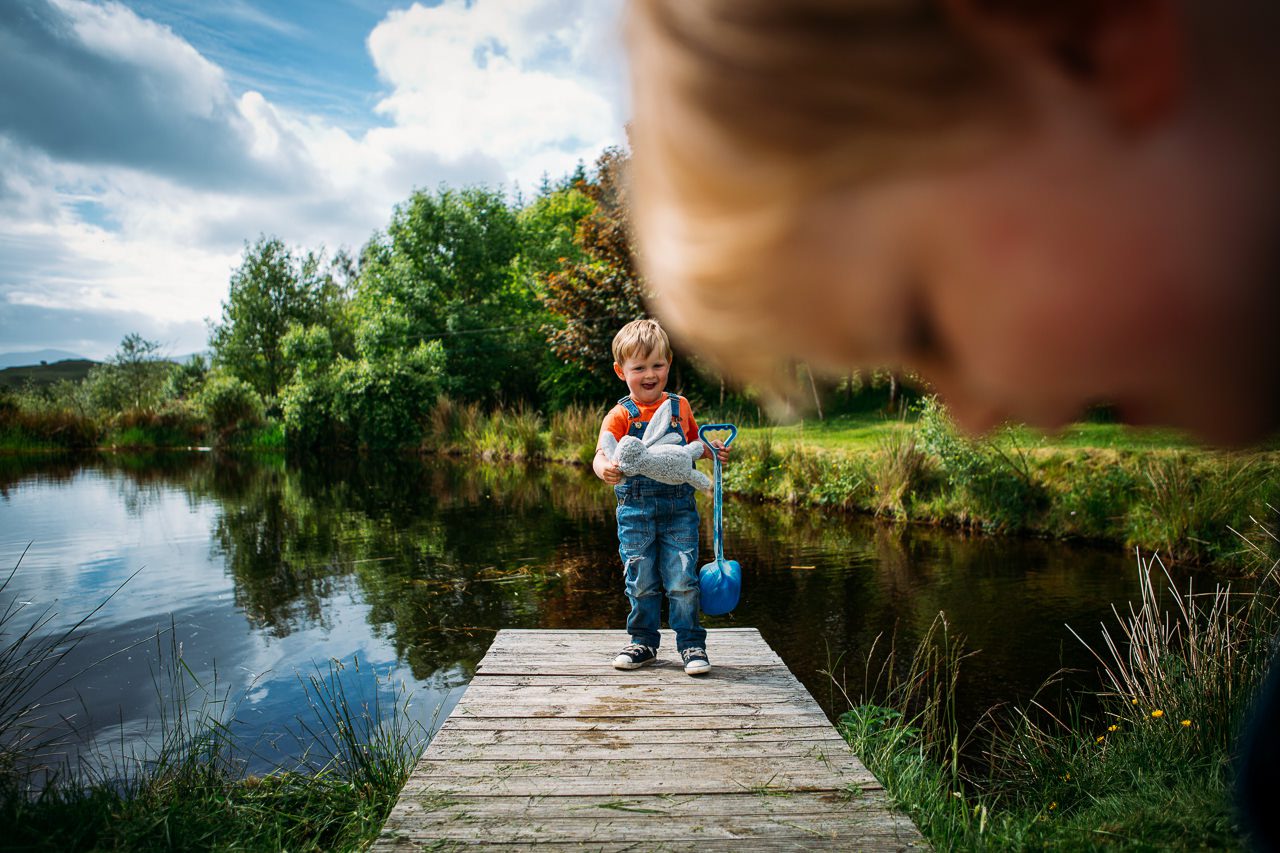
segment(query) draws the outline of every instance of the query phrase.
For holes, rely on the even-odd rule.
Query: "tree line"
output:
[[[84,383],[44,389],[42,400],[0,401],[0,416],[19,408],[73,409],[80,416],[150,418],[181,426],[194,419],[223,440],[265,423],[282,424],[284,440],[295,446],[399,447],[419,444],[427,415],[439,399],[491,408],[519,408],[552,413],[579,402],[600,408],[623,392],[612,371],[611,339],[622,323],[645,315],[644,288],[628,237],[625,151],[608,148],[589,171],[583,167],[556,183],[546,180],[530,201],[484,187],[417,189],[357,253],[288,247],[279,237],[263,235],[245,246],[218,320],[210,324],[210,357],[179,366],[162,361],[156,343],[129,335],[112,361],[95,369]],[[672,374],[671,389],[713,403],[749,404],[678,352]]]

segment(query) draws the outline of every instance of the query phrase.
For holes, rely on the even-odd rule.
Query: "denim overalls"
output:
[[[641,476],[628,476],[625,482],[616,486],[619,550],[624,566],[626,593],[632,605],[626,626],[633,642],[658,649],[661,599],[664,588],[668,601],[669,625],[676,633],[678,651],[693,647],[705,647],[706,631],[698,623],[699,601],[698,567],[699,523],[693,487],[687,484],[669,485]],[[639,420],[641,410],[629,396],[618,401],[632,418],[627,434],[640,438],[648,423]],[[687,443],[680,422],[680,396],[669,394],[672,415],[668,429],[683,444]]]

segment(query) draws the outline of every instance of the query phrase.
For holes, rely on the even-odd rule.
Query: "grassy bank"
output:
[[[151,450],[214,446],[230,449],[257,450],[283,450],[285,441],[280,422],[269,421],[219,433],[202,420],[183,412],[170,410],[155,412],[130,412],[106,419],[94,419],[63,411],[43,412],[0,412],[0,452],[40,452],[78,450]]]
[[[1252,553],[1232,531],[1252,527],[1251,516],[1277,500],[1280,484],[1280,454],[1270,450],[1238,455],[1189,447],[1174,434],[1133,431],[1107,424],[1082,424],[1053,439],[1022,429],[1009,429],[975,442],[960,436],[939,406],[927,402],[917,419],[842,430],[744,430],[737,459],[726,471],[726,488],[745,496],[794,503],[832,506],[901,521],[920,522],[986,532],[1025,533],[1053,538],[1110,541],[1159,553],[1165,560],[1226,565],[1246,570],[1260,567]]]
[[[1244,849],[1232,803],[1232,765],[1238,727],[1269,660],[1269,640],[1280,627],[1275,574],[1269,575],[1252,595],[1238,596],[1223,588],[1207,595],[1175,590],[1155,559],[1142,566],[1143,599],[1102,636],[1090,639],[1102,673],[1103,689],[1095,695],[1066,697],[1067,712],[1051,712],[1035,701],[1023,709],[996,709],[975,732],[957,732],[952,711],[957,670],[964,665],[963,641],[949,634],[943,616],[914,653],[899,659],[892,652],[869,664],[880,672],[879,685],[840,718],[841,730],[859,755],[939,850],[1021,849],[1099,850]]]
[[[987,533],[1019,533],[1058,539],[1084,539],[1142,548],[1173,562],[1212,563],[1244,572],[1260,566],[1232,531],[1249,527],[1251,515],[1280,500],[1280,451],[1271,448],[1235,454],[1199,449],[1174,432],[1137,430],[1109,423],[1081,423],[1051,437],[1023,428],[1009,428],[976,442],[960,437],[939,405],[927,400],[901,419],[867,413],[780,427],[744,426],[738,439],[736,456],[725,472],[726,490],[744,498],[856,511],[899,522],[924,523]],[[547,416],[530,409],[486,411],[477,405],[440,398],[424,419],[419,451],[493,459],[550,460],[578,465],[590,464],[603,412],[573,406]],[[215,435],[195,421],[162,414],[122,416],[103,426],[59,411],[40,416],[11,411],[0,419],[0,450],[16,451],[78,447],[141,448],[185,447],[204,444],[241,449],[282,449],[287,440],[279,423],[268,422]],[[705,412],[704,421],[719,419]]]
[[[1083,422],[1052,438],[1024,428],[1010,428],[975,442],[959,435],[939,405],[928,400],[908,417],[889,419],[872,414],[780,427],[743,427],[733,461],[725,470],[725,489],[744,498],[856,511],[899,522],[924,523],[986,533],[1019,533],[1058,539],[1083,539],[1141,548],[1171,562],[1212,563],[1242,571],[1256,571],[1262,564],[1232,531],[1250,528],[1252,515],[1280,500],[1280,452],[1270,449],[1235,454],[1199,449],[1174,432],[1130,429],[1116,424]],[[601,414],[584,408],[571,408],[546,418],[529,410],[493,413],[443,400],[432,412],[423,451],[520,460],[546,459],[575,464],[590,463]]]

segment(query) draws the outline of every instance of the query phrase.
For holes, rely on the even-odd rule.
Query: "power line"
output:
[[[540,323],[507,326],[454,330],[425,334],[418,336],[423,340],[479,334],[516,331],[524,331],[544,328],[549,324],[545,322]],[[576,322],[613,322],[624,320],[635,319],[626,315],[579,318]]]

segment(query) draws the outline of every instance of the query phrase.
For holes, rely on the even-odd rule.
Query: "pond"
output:
[[[498,628],[622,628],[626,617],[610,490],[583,469],[557,465],[522,467],[433,459],[371,457],[293,465],[278,457],[226,457],[199,452],[138,456],[0,458],[0,563],[6,572],[22,560],[7,589],[31,614],[49,612],[45,634],[66,628],[92,611],[85,640],[48,680],[60,712],[73,715],[86,748],[119,755],[158,737],[155,719],[174,656],[181,654],[183,672],[226,700],[221,710],[244,743],[259,744],[250,762],[262,769],[305,749],[306,679],[341,661],[344,687],[355,699],[386,698],[397,681],[409,687],[410,715],[427,724],[446,716]],[[755,626],[831,715],[848,708],[828,671],[856,698],[863,686],[864,660],[875,643],[911,648],[941,610],[974,655],[963,663],[959,694],[961,717],[970,722],[995,703],[1024,700],[1060,667],[1077,667],[1093,679],[1093,659],[1064,625],[1096,640],[1100,622],[1114,623],[1109,606],[1137,597],[1137,559],[1121,550],[1014,538],[974,537],[804,509],[746,504],[727,499],[725,552],[744,566],[743,598],[733,615],[704,620],[707,627]],[[709,512],[703,503],[703,548],[709,546]],[[602,667],[618,649],[601,648]]]

